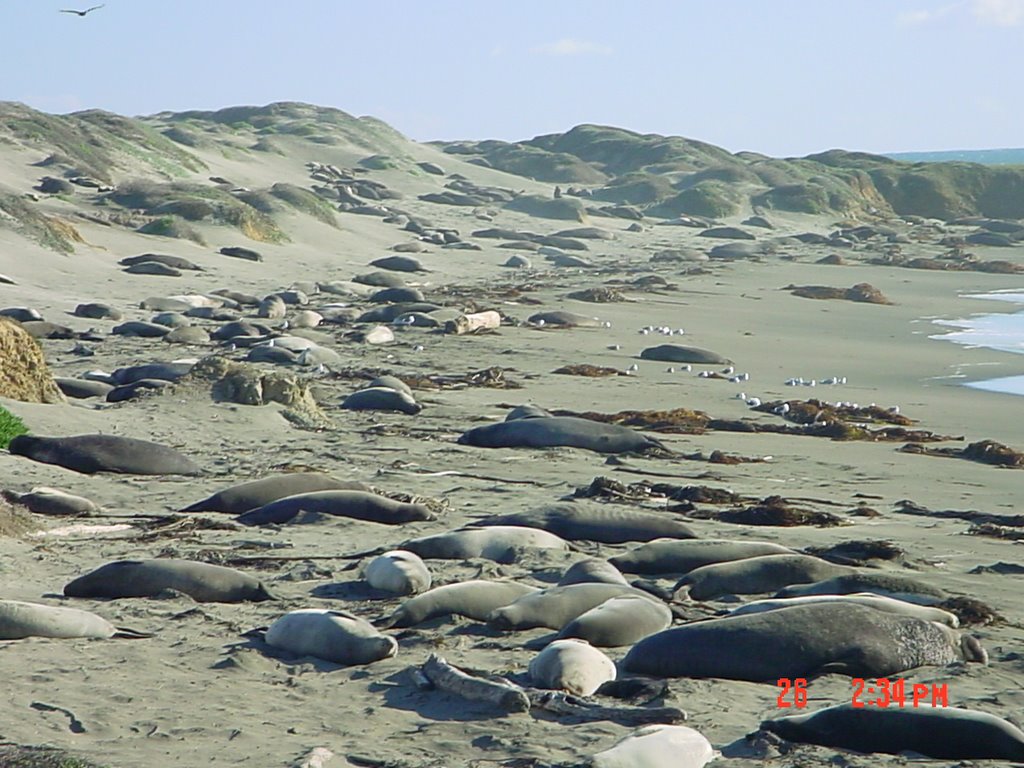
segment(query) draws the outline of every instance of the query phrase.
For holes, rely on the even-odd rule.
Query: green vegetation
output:
[[[0,449],[7,449],[11,441],[16,436],[28,433],[28,429],[21,419],[2,406],[0,406]]]
[[[6,768],[100,768],[102,767],[90,761],[75,757],[62,750],[50,747],[34,747],[5,744],[0,747],[0,764]]]
[[[65,254],[74,252],[74,244],[85,242],[77,230],[69,223],[41,213],[26,199],[14,194],[0,194],[0,210],[13,220],[15,228],[23,234],[46,248]],[[4,217],[0,216],[0,226],[4,225]]]
[[[703,181],[650,209],[651,215],[669,218],[684,214],[715,218],[721,218],[733,215],[739,211],[740,192],[731,185],[717,181]]]
[[[334,210],[330,204],[311,191],[291,184],[283,183],[276,183],[271,187],[269,194],[283,201],[294,208],[308,214],[333,227],[338,228]]]
[[[585,208],[580,200],[573,198],[561,198],[557,199],[530,195],[521,195],[505,205],[506,209],[525,213],[532,216],[551,219],[585,222]]]
[[[138,233],[155,235],[180,239],[187,239],[200,245],[206,244],[200,233],[177,216],[165,216],[149,222],[137,229]]]
[[[386,155],[372,155],[359,161],[359,165],[370,170],[389,170],[398,169],[399,166],[395,159]]]

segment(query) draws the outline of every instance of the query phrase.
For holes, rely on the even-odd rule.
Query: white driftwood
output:
[[[436,688],[468,699],[488,702],[499,706],[510,711],[529,711],[530,702],[523,689],[508,683],[499,683],[470,675],[449,664],[444,658],[432,653],[421,669],[423,673]]]
[[[481,331],[500,327],[501,317],[497,311],[489,310],[481,312],[461,315],[454,319],[446,322],[444,332],[459,335]]]

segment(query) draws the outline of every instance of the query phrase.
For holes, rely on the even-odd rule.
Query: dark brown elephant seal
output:
[[[731,364],[731,360],[715,352],[703,349],[673,344],[664,344],[644,349],[640,355],[640,359],[666,362],[687,363],[702,365],[722,365]]]
[[[850,704],[843,704],[804,714],[767,720],[761,723],[761,729],[774,733],[788,741],[852,750],[863,753],[879,753],[896,754],[911,752],[939,760],[998,760],[1024,762],[1024,732],[1010,722],[991,714],[975,710],[947,707],[935,707],[930,704],[911,708],[879,708],[871,706],[856,709]]]
[[[492,448],[507,447],[528,447],[537,448],[560,447],[576,447],[603,453],[644,452],[653,449],[664,449],[664,445],[657,439],[626,427],[579,418],[579,417],[558,417],[518,419],[472,428],[458,438],[458,444]]]
[[[943,665],[962,660],[987,663],[987,654],[977,640],[939,623],[887,613],[859,605],[815,604],[780,609],[767,612],[695,622],[659,632],[636,643],[623,660],[623,668],[634,673],[663,677],[711,677],[774,683],[780,678],[805,678],[831,673],[867,678],[883,678],[925,665]]]
[[[309,515],[327,515],[361,520],[391,525],[397,525],[408,522],[432,520],[435,516],[427,507],[421,504],[400,502],[378,494],[360,491],[330,490],[298,494],[282,498],[251,510],[235,519],[245,525],[285,524],[294,521],[298,516],[304,518]]]
[[[807,583],[850,573],[853,569],[848,566],[842,566],[808,555],[793,554],[789,555],[766,555],[727,562],[710,564],[690,571],[676,585],[677,592],[694,600],[713,600],[724,595],[771,593],[789,585]]]
[[[610,557],[609,561],[623,573],[658,574],[687,573],[697,568],[715,563],[732,561],[765,555],[782,554],[798,554],[793,550],[784,546],[768,542],[719,539],[696,539],[688,540],[673,539],[652,541],[634,548],[623,554]]]
[[[87,434],[67,437],[44,437],[29,435],[19,435],[12,440],[8,449],[12,454],[24,456],[36,461],[56,465],[86,474],[101,472],[152,475],[198,475],[202,470],[194,461],[172,448],[148,441],[112,435]]]
[[[252,481],[224,489],[202,500],[183,508],[181,512],[219,512],[239,515],[256,508],[288,496],[317,491],[334,490],[352,490],[369,491],[369,487],[362,483],[351,481],[343,481],[326,474],[317,472],[299,472],[281,474]]]
[[[496,516],[475,522],[475,526],[510,525],[539,528],[554,533],[566,540],[586,540],[612,544],[632,541],[648,541],[658,538],[692,539],[697,537],[691,528],[665,513],[647,512],[622,508],[618,505],[601,505],[582,502],[568,502],[550,505],[537,510]]]
[[[170,589],[189,595],[198,602],[227,602],[260,601],[275,599],[258,579],[235,569],[194,561],[170,559],[128,560],[109,563],[68,583],[64,588],[64,594],[69,597],[89,597],[112,598],[152,597]]]

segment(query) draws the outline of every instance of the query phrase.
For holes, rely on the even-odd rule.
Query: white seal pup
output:
[[[529,674],[534,684],[538,687],[547,689],[564,690],[572,694],[582,696],[591,696],[602,684],[616,679],[616,669],[614,663],[603,653],[585,641],[576,639],[562,639],[552,643],[531,660],[529,667]]]
[[[614,746],[595,755],[589,761],[590,768],[701,768],[720,755],[705,737],[697,731],[686,726],[664,725],[659,724],[640,728],[619,741]]]
[[[31,512],[40,514],[77,516],[94,514],[99,511],[99,506],[90,500],[58,489],[42,486],[32,488],[28,493],[19,493],[7,490],[3,490],[0,494],[9,502],[24,505]]]
[[[364,665],[394,656],[398,649],[398,643],[394,638],[381,633],[370,623],[345,611],[321,609],[303,609],[288,613],[273,623],[265,632],[265,642],[271,646],[299,656],[311,656],[343,665]]]
[[[373,588],[400,595],[414,594],[428,590],[431,585],[431,575],[426,565],[420,557],[414,553],[401,550],[392,550],[377,557],[369,563],[364,572],[365,581]]]

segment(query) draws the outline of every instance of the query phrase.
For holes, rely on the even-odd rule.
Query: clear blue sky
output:
[[[288,100],[309,102],[382,118],[413,139],[524,139],[587,122],[700,139],[735,151],[747,149],[780,156],[802,155],[835,147],[878,152],[1024,146],[1024,99],[1020,98],[1024,58],[1024,0],[517,0],[513,3],[485,0],[113,0],[84,18],[57,12],[62,8],[87,8],[100,0],[0,0],[0,99],[21,101],[50,113],[96,108],[132,115]]]

